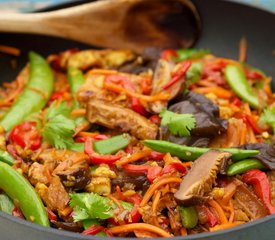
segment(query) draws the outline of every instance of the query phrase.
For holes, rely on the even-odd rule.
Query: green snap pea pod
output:
[[[189,206],[191,207],[185,207],[181,206],[180,209],[180,214],[183,226],[188,229],[193,228],[197,225],[198,221],[198,216],[195,207]]]
[[[40,198],[37,194],[34,189],[28,181],[18,172],[6,163],[0,162],[0,187],[14,202],[18,203],[19,207],[26,219],[32,222],[45,226],[50,226],[47,214],[44,206]]]
[[[167,141],[155,140],[144,140],[143,143],[146,146],[156,151],[160,152],[165,153],[169,152],[171,155],[176,156],[186,161],[191,161],[195,160],[200,156],[211,149],[215,149],[228,152],[232,154],[232,159],[235,160],[239,160],[248,158],[256,155],[260,152],[257,150],[245,150],[234,148],[205,148],[193,147],[185,146],[173,143]]]
[[[247,159],[245,160],[244,160],[234,163],[227,168],[227,172],[226,170],[228,176],[231,176],[243,173],[249,170],[256,169],[264,169],[266,168],[259,160],[255,159]]]
[[[0,194],[0,211],[7,212],[5,213],[12,214],[12,212],[15,206],[14,205],[11,199],[5,194]]]
[[[81,86],[85,83],[85,79],[82,72],[78,69],[73,67],[69,67],[68,70],[67,74],[69,82],[71,92],[74,100],[73,104],[73,108],[76,109],[80,107],[80,105],[76,97],[77,92]],[[85,122],[87,120],[83,117],[77,117],[75,120],[77,125],[78,124]]]
[[[236,65],[230,64],[226,66],[225,71],[225,77],[232,90],[233,90],[235,94],[243,100],[247,102],[252,107],[257,109],[259,106],[259,101],[257,97],[253,91],[251,86],[250,86],[243,70],[239,67]]]
[[[50,67],[44,58],[33,52],[29,52],[30,66],[30,75],[28,83],[23,91],[6,114],[5,114],[0,123],[6,131],[10,130],[17,124],[21,122],[32,113],[39,112],[46,104],[51,95],[53,89],[54,81],[53,75]]]
[[[1,150],[0,151],[0,161],[1,161],[10,165],[13,165],[14,161],[14,159],[7,151]]]
[[[97,153],[102,154],[113,154],[120,150],[124,148],[129,144],[130,140],[130,136],[127,134],[123,134],[121,135],[115,136],[107,139],[96,141],[94,143],[94,149]]]

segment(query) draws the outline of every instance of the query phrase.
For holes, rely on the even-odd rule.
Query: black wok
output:
[[[248,42],[248,63],[261,69],[274,78],[275,78],[275,15],[268,12],[243,5],[219,0],[193,0],[197,6],[201,15],[203,23],[203,29],[201,37],[195,47],[211,49],[215,55],[236,59],[238,58],[238,45],[241,37],[245,36]],[[17,61],[17,65],[15,69],[11,68],[11,63],[12,57],[0,53],[0,70],[1,82],[13,80],[18,72],[27,61],[27,51],[33,50],[46,56],[49,54],[76,47],[82,49],[88,46],[71,41],[50,37],[19,34],[6,34],[2,33],[0,36],[0,44],[4,44],[21,48],[23,53]],[[100,237],[88,236],[82,235],[49,228],[45,228],[0,212],[0,239],[7,240],[58,240],[97,239]],[[275,215],[268,217],[226,230],[210,233],[206,233],[185,237],[177,237],[177,239],[210,240],[271,240],[275,239]],[[275,82],[273,82],[273,87],[275,86]]]

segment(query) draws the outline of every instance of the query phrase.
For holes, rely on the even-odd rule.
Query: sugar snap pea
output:
[[[0,194],[0,211],[7,212],[5,213],[12,214],[12,212],[15,206],[10,198],[5,194]]]
[[[120,150],[124,148],[128,145],[130,141],[130,137],[129,134],[124,134],[116,136],[110,138],[94,142],[94,149],[97,153],[102,154],[113,154]]]
[[[52,93],[54,81],[53,75],[50,67],[44,58],[33,52],[29,52],[30,66],[30,75],[29,80],[25,88],[14,103],[7,113],[5,114],[0,123],[5,130],[9,131],[17,124],[21,122],[26,118],[33,113],[38,112],[45,106]]]
[[[14,202],[18,203],[18,205],[26,219],[32,222],[45,226],[50,226],[47,214],[44,206],[40,198],[37,194],[34,189],[30,184],[21,174],[6,163],[0,162],[0,187]]]
[[[71,92],[74,100],[73,103],[73,108],[76,109],[80,107],[80,105],[76,97],[77,91],[79,90],[80,86],[84,84],[85,80],[85,79],[82,72],[78,69],[73,67],[69,67],[68,70],[67,74],[69,82]],[[80,123],[86,122],[86,119],[83,117],[77,117],[75,120],[77,125],[78,124],[82,124]]]
[[[234,163],[227,168],[227,172],[226,170],[228,176],[232,176],[243,173],[249,170],[256,169],[264,169],[266,168],[259,160],[255,159],[247,159],[245,160],[244,160]]]
[[[189,207],[185,207],[181,206],[180,209],[180,214],[182,221],[183,226],[188,229],[190,228],[194,228],[197,225],[198,221],[198,216],[195,207],[191,206]]]
[[[259,101],[257,97],[253,92],[252,88],[249,84],[247,79],[246,78],[244,71],[241,67],[233,64],[230,64],[226,66],[224,73],[225,73],[225,77],[227,81],[231,88],[235,93],[238,96],[243,100],[247,102],[252,107],[257,109],[259,106]]]
[[[143,143],[146,146],[156,151],[164,153],[168,152],[172,154],[170,155],[176,156],[186,161],[191,161],[195,160],[200,156],[211,149],[212,148],[205,148],[193,147],[185,146],[173,143],[167,141],[155,140],[144,140]],[[232,154],[232,159],[235,160],[239,160],[248,158],[256,155],[260,152],[257,150],[245,150],[234,148],[213,148],[215,149],[228,152]]]
[[[13,157],[6,151],[2,150],[0,150],[0,161],[1,161],[10,165],[13,165],[14,161]]]

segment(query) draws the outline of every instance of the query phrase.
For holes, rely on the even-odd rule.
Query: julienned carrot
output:
[[[239,61],[241,62],[245,62],[247,57],[247,41],[245,37],[242,37],[239,44]]]
[[[123,211],[123,208],[118,199],[111,195],[109,195],[108,198],[112,200],[117,206],[119,210]]]
[[[218,215],[219,219],[221,223],[221,224],[225,224],[228,223],[228,220],[223,209],[222,208],[215,200],[209,200],[208,203],[210,206],[214,208]]]
[[[97,75],[107,75],[118,74],[118,71],[114,70],[106,69],[93,69],[89,71],[86,73],[86,76]]]
[[[112,234],[118,234],[130,232],[137,230],[146,231],[154,233],[160,236],[161,237],[172,237],[172,235],[160,228],[150,224],[142,223],[131,223],[133,224],[129,224],[118,226],[117,226],[110,228],[109,229]]]
[[[232,222],[234,223],[229,223],[218,225],[214,226],[216,227],[209,228],[210,233],[211,232],[220,230],[224,230],[225,229],[234,227],[239,225],[243,223],[239,222]]]
[[[166,178],[162,178],[154,182],[149,188],[145,194],[142,201],[140,205],[142,207],[146,205],[157,189],[161,186],[166,184],[173,183],[180,184],[182,180],[178,177],[164,177]]]
[[[19,56],[21,52],[21,50],[17,48],[9,46],[4,45],[0,45],[0,52],[14,56]]]
[[[81,109],[76,109],[72,110],[71,115],[72,116],[84,116],[86,113],[86,109],[79,108]]]
[[[130,156],[117,161],[116,164],[117,166],[121,166],[126,164],[134,162],[139,160],[150,155],[152,151],[152,150],[148,148],[144,148],[144,149],[138,152],[134,153]]]
[[[94,137],[100,133],[94,132],[87,132],[83,131],[81,132],[80,132],[76,135],[79,137]]]
[[[160,94],[151,96],[135,93],[124,88],[120,86],[115,84],[109,83],[104,82],[104,88],[106,89],[120,94],[123,93],[130,97],[135,97],[146,102],[153,102],[161,100],[168,100],[170,96],[169,94],[165,94],[161,93]]]
[[[216,86],[218,87],[216,87],[206,87],[196,88],[192,91],[194,91],[201,94],[206,94],[211,93],[215,94],[218,98],[229,99],[233,96],[232,92],[221,87]]]
[[[231,211],[229,219],[229,223],[233,223],[234,219],[235,213],[233,205],[232,200],[229,201],[230,213]]]
[[[224,191],[225,193],[223,197],[220,201],[225,205],[229,204],[228,203],[235,193],[237,188],[236,184],[233,182],[231,182],[224,187]]]
[[[158,205],[160,201],[161,193],[161,191],[159,191],[155,193],[155,195],[152,205],[152,213],[153,221],[154,225],[159,227],[159,225],[157,217],[157,211]]]

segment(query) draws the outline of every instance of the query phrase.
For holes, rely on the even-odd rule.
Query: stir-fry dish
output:
[[[29,62],[13,82],[4,83],[0,91],[0,210],[12,215],[41,225],[89,235],[124,237],[162,237],[183,236],[205,232],[211,232],[238,226],[275,213],[275,147],[273,143],[275,127],[275,99],[270,87],[271,79],[261,71],[242,62],[216,57],[206,50],[163,50],[147,48],[141,56],[126,50],[70,50],[44,58],[35,52],[29,52]]]

